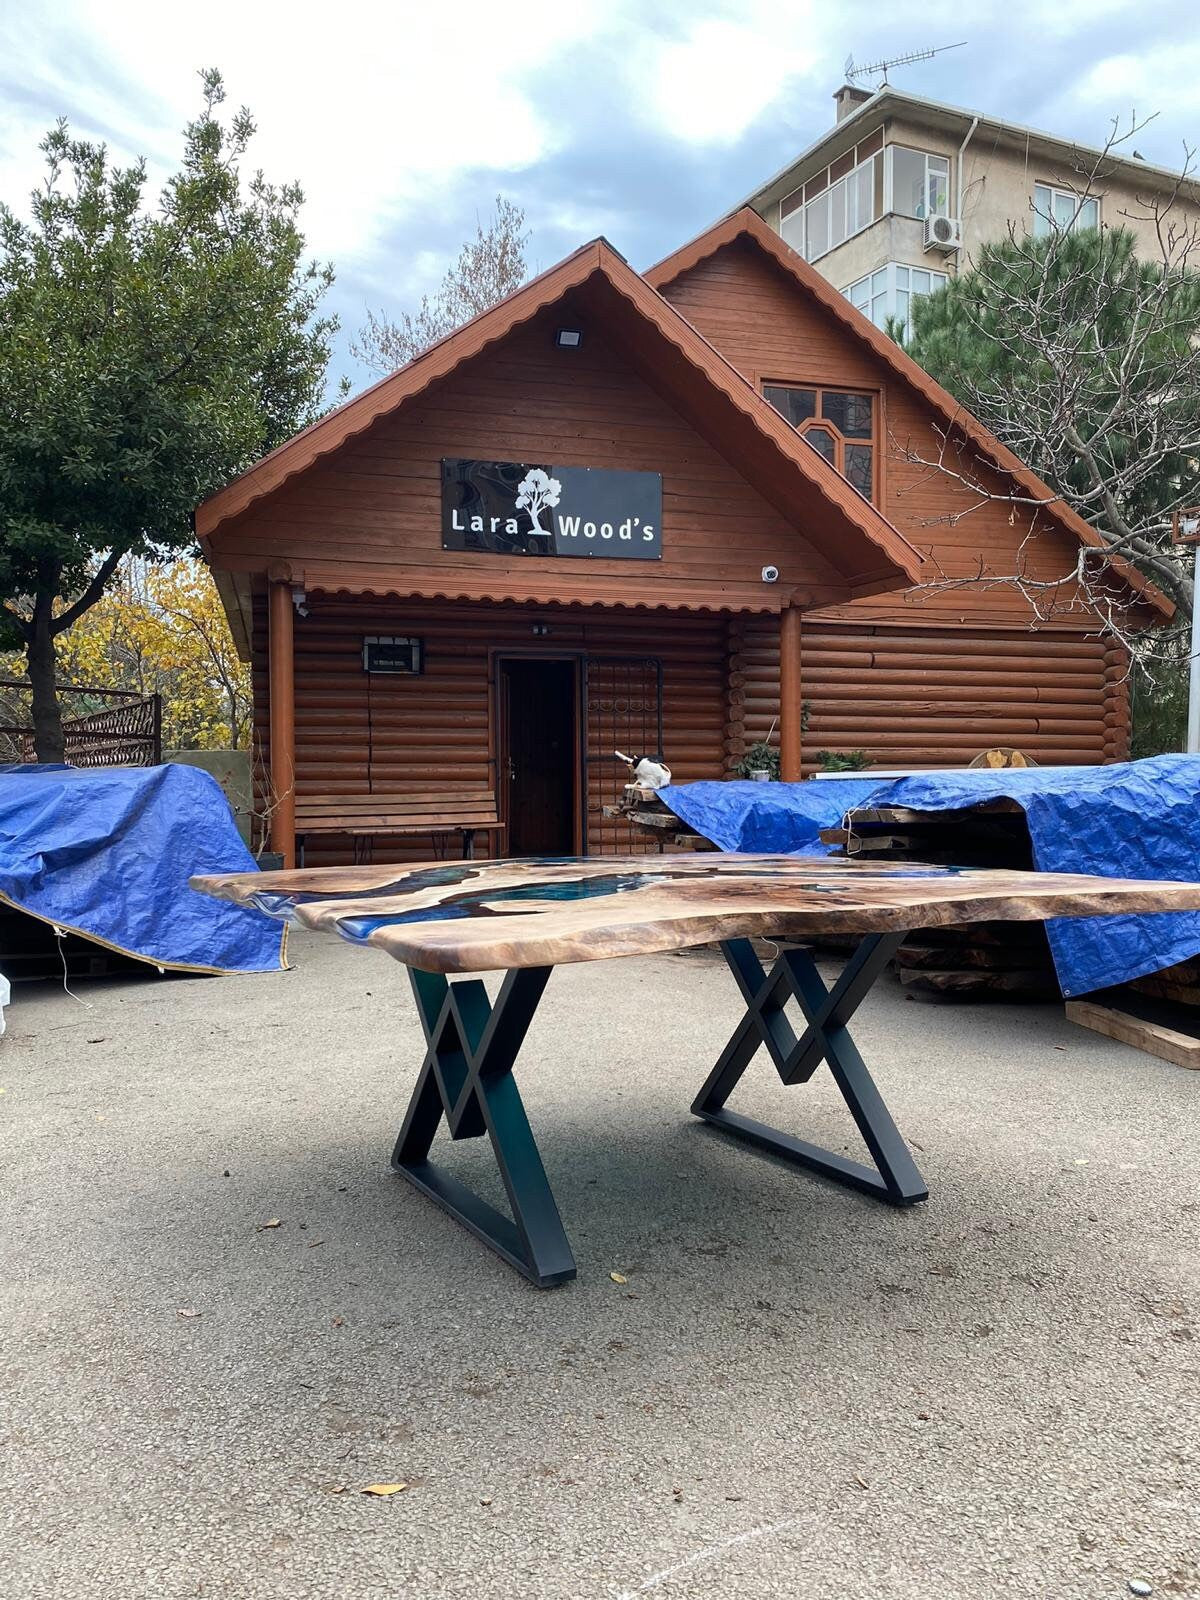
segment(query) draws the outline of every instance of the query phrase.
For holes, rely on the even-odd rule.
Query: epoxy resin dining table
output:
[[[708,854],[455,862],[413,866],[360,866],[194,878],[193,888],[385,951],[407,966],[427,1047],[393,1155],[393,1167],[537,1285],[547,1287],[575,1277],[575,1262],[512,1074],[522,1043],[554,965],[720,944],[745,1000],[745,1013],[691,1106],[694,1114],[787,1160],[898,1206],[926,1199],[928,1190],[848,1031],[848,1022],[910,929],[936,925],[1200,909],[1200,885],[1033,873],[773,856]],[[786,1085],[803,1085],[826,1062],[870,1154],[873,1166],[847,1159],[727,1109],[725,1101],[761,1046]],[[428,1158],[443,1116],[453,1140],[489,1135],[511,1207],[511,1221]],[[756,934],[789,940],[832,933],[862,936],[833,986],[826,985],[807,949],[786,946],[766,972],[749,942]],[[506,973],[494,1005],[479,978],[446,976],[500,970]],[[783,1009],[794,996],[808,1024],[798,1036]]]

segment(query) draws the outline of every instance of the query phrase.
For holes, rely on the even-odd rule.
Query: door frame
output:
[[[489,759],[494,762],[499,820],[509,827],[509,789],[507,771],[509,730],[507,696],[503,691],[503,666],[508,660],[560,661],[572,667],[574,723],[572,853],[577,856],[587,855],[586,796],[583,789],[587,732],[584,696],[586,650],[553,646],[516,646],[498,645],[489,647],[488,658],[489,697],[491,702],[489,718]]]

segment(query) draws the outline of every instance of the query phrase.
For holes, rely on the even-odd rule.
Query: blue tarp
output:
[[[229,806],[216,780],[200,769],[170,764],[152,768],[83,770],[42,765],[0,769],[0,896],[39,918],[167,968],[211,972],[275,971],[285,966],[283,937],[278,923],[263,914],[201,895],[187,886],[191,874],[253,871],[257,865],[240,838]]]
[[[933,811],[959,808],[997,798],[1012,798],[1024,810],[1038,870],[1136,878],[1200,882],[1200,758],[1176,755],[1102,767],[931,773],[899,780],[877,795],[876,803]],[[1067,997],[1120,983],[1200,954],[1200,912],[1053,920],[1046,927],[1062,991]]]
[[[795,783],[740,781],[695,783],[670,786],[659,791],[659,798],[684,821],[724,851],[825,855],[835,848],[820,843],[819,830],[839,825],[846,810],[864,803],[881,785],[877,778]]]
[[[847,807],[866,803],[903,806],[922,811],[956,810],[1003,797],[1017,802],[1025,813],[1038,870],[1178,881],[1200,881],[1200,757],[1163,756],[1137,762],[1087,768],[981,770],[935,772],[884,783],[855,780],[766,785],[705,783],[671,788],[661,792],[670,808],[723,848],[824,854],[827,848],[814,843],[816,828],[836,825]],[[1200,954],[1200,912],[1053,920],[1046,927],[1062,991],[1068,997],[1120,983]],[[797,800],[799,790],[819,792]],[[758,789],[758,797],[745,797],[747,789]]]

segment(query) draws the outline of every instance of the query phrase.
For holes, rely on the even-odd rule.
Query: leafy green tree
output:
[[[116,167],[103,146],[73,140],[63,121],[43,141],[47,181],[33,194],[28,221],[0,205],[0,640],[24,650],[30,685],[38,760],[62,760],[61,718],[56,693],[56,640],[99,600],[126,555],[159,557],[192,545],[191,512],[196,503],[317,415],[336,321],[318,314],[333,271],[307,260],[297,220],[303,196],[297,184],[274,185],[241,169],[255,127],[245,108],[223,125],[217,113],[225,97],[219,73],[203,72],[203,108],[185,130],[182,164],[153,207],[146,206],[146,164]]]
[[[970,269],[933,295],[913,300],[908,352],[1094,528],[1109,551],[1130,559],[1175,601],[1185,622],[1193,606],[1189,555],[1172,544],[1172,512],[1200,499],[1200,273],[1200,234],[1167,204],[1154,217],[1158,246],[1152,259],[1137,257],[1133,232],[1124,228],[1079,230],[1052,226],[1044,238],[1013,232],[1005,242],[983,246]],[[1011,499],[1017,515],[1030,514],[1035,503],[1019,493],[997,497],[963,445],[948,435],[936,466],[982,500]],[[1081,552],[1076,576],[1109,622],[1103,573]],[[1037,584],[1015,571],[1011,581],[1052,605],[1056,582]]]

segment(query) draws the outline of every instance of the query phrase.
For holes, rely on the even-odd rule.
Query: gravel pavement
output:
[[[1119,1597],[1141,1579],[1159,1596],[1200,1595],[1200,1077],[1069,1026],[1055,1008],[912,1004],[886,979],[856,1018],[856,1035],[931,1186],[929,1204],[897,1212],[736,1143],[689,1117],[689,1104],[741,1006],[720,958],[710,951],[561,968],[552,979],[517,1073],[580,1268],[574,1284],[537,1292],[388,1169],[387,1158],[422,1046],[403,971],[384,956],[306,937],[294,941],[295,972],[250,978],[94,982],[17,990],[0,1056],[0,1600],[459,1600],[749,1600],[836,1595],[865,1600]],[[855,1139],[825,1072],[805,1090],[782,1090],[763,1057],[731,1103],[840,1150]],[[486,1141],[468,1141],[447,1157],[494,1189]],[[386,1499],[359,1492],[374,1483],[409,1485]]]

